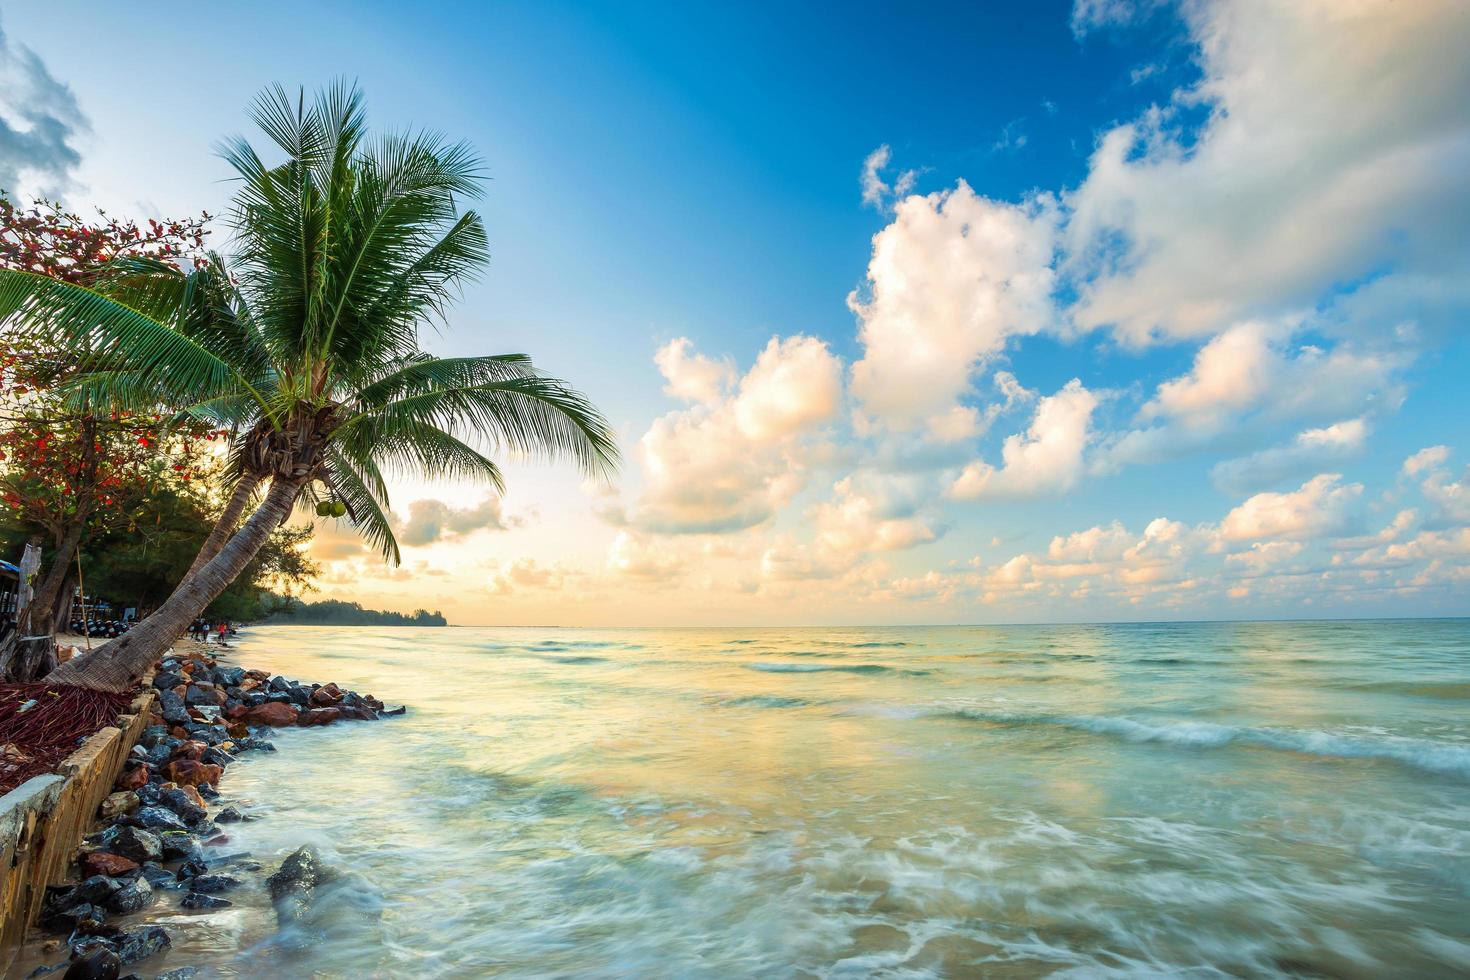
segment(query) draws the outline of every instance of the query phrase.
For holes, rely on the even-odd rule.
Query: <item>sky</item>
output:
[[[614,481],[587,483],[571,466],[506,460],[508,491],[395,478],[393,503],[404,562],[390,569],[337,521],[318,521],[319,594],[388,609],[436,608],[461,625],[726,625],[976,623],[1470,615],[1470,275],[1470,7],[1458,0],[878,4],[486,3],[356,3],[203,5],[184,18],[155,7],[78,2],[0,8],[0,185],[138,218],[227,211],[229,170],[212,149],[220,138],[249,132],[248,103],[264,87],[357,79],[379,127],[433,129],[471,143],[484,158],[491,265],[425,347],[438,354],[524,352],[589,395],[614,423],[626,460]]]

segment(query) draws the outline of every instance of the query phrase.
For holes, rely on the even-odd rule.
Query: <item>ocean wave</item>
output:
[[[744,665],[748,669],[776,673],[805,673],[836,672],[862,674],[882,674],[889,673],[918,676],[927,675],[931,671],[902,669],[880,664],[830,665],[775,663],[749,663]]]
[[[1368,737],[1289,729],[1243,727],[1204,722],[1153,723],[1119,716],[1064,715],[1060,716],[985,711],[962,708],[943,711],[944,716],[996,725],[1058,727],[1116,737],[1139,743],[1159,743],[1188,748],[1213,749],[1235,744],[1330,758],[1379,760],[1392,762],[1429,773],[1470,780],[1470,744],[1457,744],[1400,736]]]
[[[749,695],[720,699],[716,699],[713,703],[723,707],[785,708],[792,708],[809,706],[814,703],[806,699],[794,697],[783,697],[771,695]]]

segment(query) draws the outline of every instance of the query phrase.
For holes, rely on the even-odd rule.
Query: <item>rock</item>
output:
[[[169,763],[166,770],[169,780],[181,785],[197,786],[204,783],[215,784],[223,773],[222,767],[190,760],[177,760]]]
[[[213,673],[215,684],[227,687],[239,686],[246,678],[246,672],[244,668],[238,667],[216,667]]]
[[[211,909],[229,907],[233,905],[231,901],[213,896],[191,891],[180,901],[180,907],[187,909]]]
[[[311,691],[307,688],[298,686],[291,688],[287,694],[292,702],[302,707],[309,707],[311,704]]]
[[[235,806],[226,806],[215,816],[215,821],[219,823],[225,823],[238,822],[244,819],[244,815]]]
[[[193,791],[193,798],[181,788],[167,788],[161,795],[161,804],[174,814],[186,825],[196,824],[207,818],[207,809],[202,805],[203,801],[195,802],[198,797],[197,788],[187,787]]]
[[[104,851],[92,851],[83,854],[79,861],[80,872],[85,877],[97,875],[114,877],[136,871],[140,866],[137,861],[121,855]]]
[[[366,721],[377,720],[377,713],[365,706],[343,704],[337,708],[343,719]]]
[[[151,884],[140,875],[130,880],[110,896],[105,905],[111,911],[118,914],[126,914],[138,911],[153,903],[155,896]]]
[[[342,717],[341,709],[332,707],[310,709],[300,714],[298,723],[302,726],[317,726],[329,724]]]
[[[205,750],[209,747],[207,743],[191,739],[181,743],[176,747],[172,755],[172,759],[185,759],[193,761],[200,761]]]
[[[319,707],[332,707],[337,705],[344,699],[344,694],[335,683],[330,683],[313,691],[309,699],[312,705]]]
[[[160,888],[173,888],[176,884],[176,878],[175,874],[155,863],[143,864],[140,870],[141,876],[149,882],[156,890]]]
[[[255,707],[269,702],[269,695],[257,691],[252,691],[246,693],[241,699],[243,704],[247,707]]]
[[[160,841],[163,859],[168,860],[203,861],[203,850],[198,840],[194,835],[187,832],[175,831],[160,834]]]
[[[391,709],[384,708],[378,710],[379,716],[400,716],[406,714],[406,706],[401,706]]]
[[[159,836],[147,830],[131,827],[121,827],[108,845],[110,851],[140,863],[161,860],[163,856],[162,842]]]
[[[171,690],[164,690],[159,692],[159,709],[164,721],[172,725],[183,725],[188,723],[190,719],[184,699]]]
[[[176,812],[163,806],[141,807],[134,816],[142,826],[150,830],[182,830],[187,829],[187,824]]]
[[[155,675],[152,686],[159,691],[170,690],[185,682],[185,678],[181,675],[170,671],[161,671]]]
[[[279,727],[295,725],[298,713],[296,708],[290,705],[277,702],[268,702],[250,710],[245,716],[247,723]]]
[[[161,926],[151,925],[123,933],[117,942],[117,953],[123,964],[131,964],[147,958],[168,947],[171,943],[168,933]]]
[[[205,750],[200,760],[208,764],[218,765],[224,767],[232,764],[235,760],[233,756],[218,747],[212,746]]]
[[[139,764],[126,771],[117,781],[115,788],[119,791],[136,790],[148,783],[150,772],[147,766]]]
[[[105,798],[99,810],[100,815],[104,820],[136,811],[140,805],[140,799],[135,791],[124,790],[115,792]]]
[[[294,685],[291,681],[280,675],[270,677],[267,685],[270,690],[283,693],[289,692]]]
[[[158,974],[154,980],[194,980],[199,976],[199,971],[198,967],[188,966]]]
[[[205,861],[201,858],[187,861],[180,865],[177,874],[177,880],[184,881],[207,875],[208,867]]]
[[[204,874],[193,877],[190,886],[192,891],[203,894],[212,894],[231,889],[241,884],[238,878],[224,874]]]
[[[102,908],[88,903],[80,903],[66,908],[44,913],[39,917],[39,923],[43,928],[60,933],[84,932],[102,925],[105,921],[106,913]]]
[[[118,980],[122,963],[120,957],[111,950],[106,948],[96,950],[81,958],[76,959],[72,962],[63,976],[63,980]]]
[[[249,712],[250,706],[248,702],[243,702],[229,705],[225,708],[224,717],[230,721],[235,721],[244,718]]]
[[[323,865],[314,849],[304,845],[286,858],[275,873],[265,879],[281,925],[298,922],[308,916],[317,888],[335,879],[335,873]]]

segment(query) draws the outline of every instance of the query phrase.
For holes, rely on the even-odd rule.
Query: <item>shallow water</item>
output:
[[[179,927],[163,968],[210,961],[221,976],[923,977],[934,976],[1454,976],[1470,969],[1470,620],[974,628],[623,630],[259,628],[238,645],[238,662],[408,702],[404,719],[281,733],[276,755],[250,754],[229,770],[222,790],[258,802],[261,819],[230,828],[231,846],[268,862],[307,841],[356,876],[330,898],[315,932],[280,936],[258,884],[236,893],[237,908],[207,914],[156,909],[146,917]]]

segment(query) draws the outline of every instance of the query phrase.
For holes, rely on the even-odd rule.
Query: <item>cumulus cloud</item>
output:
[[[1074,378],[1057,393],[1040,399],[1030,427],[1024,432],[1007,436],[1002,447],[1002,465],[999,469],[982,461],[971,463],[951,485],[951,494],[958,499],[975,499],[988,496],[1024,496],[1065,491],[1075,485],[1083,469],[1083,453],[1089,439],[1092,415],[1098,404],[1097,397]]]
[[[66,184],[81,158],[73,144],[89,127],[74,93],[52,75],[40,57],[27,46],[13,42],[0,29],[0,187],[15,192],[52,193]]]
[[[938,540],[946,530],[930,505],[931,492],[925,481],[915,477],[863,475],[846,477],[834,485],[834,498],[815,507],[812,515],[817,545],[839,554],[903,550]]]
[[[1416,476],[1422,473],[1442,467],[1448,460],[1450,453],[1449,447],[1442,445],[1437,445],[1420,450],[1406,459],[1402,466],[1403,472],[1410,476]]]
[[[1220,526],[1220,536],[1226,543],[1270,539],[1297,539],[1322,537],[1339,532],[1347,522],[1351,508],[1364,490],[1361,484],[1341,484],[1341,474],[1329,473],[1316,476],[1292,492],[1264,492],[1251,497],[1227,514]]]
[[[1247,456],[1221,462],[1212,469],[1211,476],[1215,485],[1223,491],[1233,493],[1242,492],[1322,469],[1324,465],[1358,454],[1366,443],[1369,427],[1364,417],[1342,421],[1325,427],[1308,429],[1300,432],[1290,444],[1266,449]]]
[[[1412,356],[1405,351],[1366,351],[1344,343],[1327,350],[1315,345],[1292,342],[1292,325],[1252,321],[1229,328],[1198,350],[1190,372],[1159,384],[1155,395],[1139,410],[1137,422],[1144,425],[1112,436],[1099,459],[1100,468],[1110,470],[1129,464],[1152,463],[1223,445],[1230,446],[1254,440],[1286,421],[1326,421],[1356,412],[1388,412],[1397,408],[1405,395],[1400,375]],[[1315,440],[1314,449],[1323,450],[1332,439],[1351,435],[1351,428],[1304,438]]]
[[[667,343],[655,353],[654,361],[666,381],[664,392],[683,401],[698,403],[711,403],[719,401],[734,382],[736,372],[733,363],[727,359],[717,360],[695,353],[693,342],[687,338],[681,337]]]
[[[988,200],[962,182],[952,190],[925,196],[913,195],[898,204],[893,221],[875,236],[868,270],[866,296],[854,291],[847,302],[858,318],[863,357],[852,367],[853,390],[865,411],[881,424],[900,432],[947,423],[955,406],[970,389],[973,374],[984,361],[1002,351],[1009,337],[1035,334],[1053,324],[1055,275],[1051,267],[1057,218],[1054,202],[1043,196],[1018,205]]]
[[[772,338],[749,371],[722,397],[696,399],[701,403],[656,420],[639,443],[645,481],[643,493],[627,520],[641,530],[665,533],[699,533],[738,530],[768,521],[803,486],[807,460],[802,450],[806,439],[838,416],[842,398],[841,362],[817,339],[804,336]],[[660,351],[667,378],[687,381],[691,364],[700,378],[708,378],[707,360],[691,355],[687,346],[678,346],[670,356],[671,346]],[[704,383],[693,386],[702,396],[712,392]]]
[[[1127,342],[1208,335],[1238,321],[1272,310],[1310,307],[1340,284],[1385,274],[1416,275],[1432,282],[1455,279],[1468,258],[1461,210],[1444,203],[1464,200],[1470,188],[1470,67],[1470,18],[1459,0],[1424,0],[1414,3],[1301,0],[1290,3],[1186,3],[1178,7],[1197,49],[1198,83],[1102,137],[1082,186],[1067,195],[1066,272],[1080,290],[1072,314],[1081,328],[1111,327]],[[1074,10],[1074,23],[1089,27],[1128,20],[1133,4],[1088,0]],[[1201,126],[1189,126],[1189,112],[1206,114]]]
[[[451,539],[482,530],[502,530],[520,523],[515,519],[507,520],[503,513],[501,498],[490,494],[474,507],[457,509],[438,499],[422,499],[411,502],[408,508],[408,518],[394,530],[401,545],[412,547],[425,546],[441,540]]]

